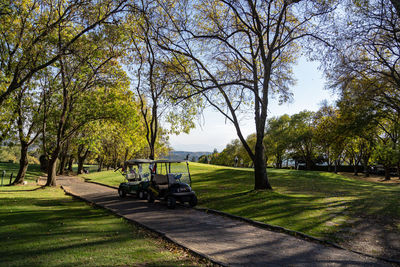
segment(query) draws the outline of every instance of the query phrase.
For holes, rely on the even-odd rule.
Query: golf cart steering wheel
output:
[[[175,180],[179,181],[180,183],[180,179],[182,176],[182,174],[176,174],[178,175],[174,175]]]

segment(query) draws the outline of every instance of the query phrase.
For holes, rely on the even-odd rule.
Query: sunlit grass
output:
[[[13,174],[13,179],[11,180],[14,180],[18,173],[19,169],[19,164],[11,163],[0,163],[0,179],[3,172],[4,171],[6,171],[3,184],[8,186],[10,178],[10,175]],[[37,177],[43,175],[43,173],[40,169],[40,166],[36,164],[30,164],[26,173],[25,180],[30,181],[35,181]]]
[[[196,163],[190,163],[190,167],[193,181],[192,186],[198,195],[199,206],[223,211],[236,215],[306,233],[318,237],[335,241],[335,233],[344,228],[356,223],[366,217],[377,218],[384,218],[398,226],[400,221],[400,186],[396,184],[381,184],[353,179],[332,173],[307,171],[268,169],[269,178],[274,191],[254,191],[254,178],[252,169],[226,167]],[[121,175],[109,171],[109,172],[90,174],[86,176],[92,180],[110,185],[118,186],[124,179]]]
[[[87,181],[92,181],[108,185],[115,186],[119,186],[120,183],[125,182],[126,182],[125,178],[121,173],[120,171],[108,170],[110,171],[94,172],[87,174],[83,174],[80,176],[84,177]]]
[[[197,265],[196,260],[189,256],[182,250],[171,247],[164,241],[116,216],[112,215],[106,211],[94,208],[80,201],[75,200],[65,195],[61,189],[55,188],[47,188],[43,189],[33,186],[0,187],[0,266],[182,266],[192,266]]]

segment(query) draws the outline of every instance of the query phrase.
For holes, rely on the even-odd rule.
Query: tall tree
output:
[[[364,86],[360,88],[360,93],[370,98],[370,100],[383,105],[399,113],[400,111],[400,66],[399,62],[400,58],[400,41],[399,37],[400,27],[400,18],[393,4],[399,1],[381,0],[371,0],[369,1],[344,1],[346,8],[337,10],[346,10],[348,16],[335,20],[335,26],[333,27],[336,37],[331,39],[335,46],[336,50],[329,49],[324,57],[326,72],[332,87],[342,90],[347,84],[351,84],[354,79],[356,83],[362,82]]]
[[[0,108],[0,144],[4,143],[3,142],[3,141],[7,141],[8,138],[13,135],[13,129],[15,129],[15,118],[17,110],[16,103],[13,99],[9,99],[4,102],[4,103]]]
[[[16,97],[15,98],[17,103],[16,122],[20,147],[20,151],[19,170],[16,178],[12,184],[20,184],[24,182],[24,178],[28,167],[28,149],[35,141],[41,132],[40,115],[42,114],[43,106],[43,102],[40,94],[40,90],[29,90],[29,87],[34,87],[38,82],[32,82],[27,84],[15,92]]]
[[[303,111],[299,113],[292,115],[290,119],[289,126],[290,130],[289,132],[291,148],[293,150],[293,154],[296,158],[301,159],[306,163],[306,167],[309,171],[314,167],[315,163],[316,155],[316,147],[314,135],[315,130],[314,117],[315,116],[314,112],[307,111]]]
[[[71,46],[88,33],[93,31],[100,25],[104,23],[110,22],[112,16],[117,14],[124,9],[126,0],[118,0],[86,1],[82,0],[62,1],[20,0],[22,1],[2,1],[0,21],[0,107],[10,95],[13,92],[24,85],[34,74],[56,63],[63,55],[68,54]],[[64,36],[63,41],[56,50],[52,44],[59,33]],[[67,25],[75,25],[74,29],[64,26]]]
[[[223,114],[234,126],[238,136],[254,164],[255,189],[272,189],[267,177],[265,156],[263,144],[269,99],[270,94],[279,93],[282,101],[290,97],[289,86],[293,83],[291,66],[296,60],[300,40],[313,37],[317,28],[312,24],[317,22],[318,18],[329,12],[326,1],[289,1],[285,0],[257,1],[204,0],[162,5],[170,21],[165,27],[159,25],[159,45],[181,63],[182,69],[182,76],[192,88],[189,92],[182,92],[181,97],[189,97],[195,95],[200,95],[206,99],[210,105]],[[250,147],[242,133],[241,118],[244,112],[248,114],[249,110],[254,114],[254,120],[256,131],[256,140],[254,148]],[[191,64],[190,68],[185,65]]]
[[[127,79],[117,60],[119,53],[118,45],[119,41],[118,35],[111,37],[113,27],[109,26],[102,31],[95,32],[88,35],[76,42],[69,55],[64,55],[58,59],[58,64],[53,67],[53,74],[57,81],[55,86],[59,89],[55,97],[59,97],[59,105],[52,110],[53,124],[52,128],[54,132],[51,141],[54,143],[44,149],[47,153],[48,157],[48,169],[47,186],[51,186],[55,185],[56,166],[56,161],[61,150],[62,145],[82,127],[87,123],[91,121],[108,118],[115,116],[115,111],[120,110],[118,99],[127,97],[124,90],[128,85]],[[64,36],[61,27],[57,39],[57,49],[61,49],[64,42]],[[67,28],[71,25],[62,25]],[[44,123],[49,123],[52,121],[48,120]]]
[[[197,112],[198,105],[193,100],[179,101],[170,97],[174,90],[181,90],[182,83],[174,73],[173,62],[166,57],[157,45],[155,31],[155,27],[164,22],[157,12],[158,7],[156,1],[149,1],[143,0],[138,3],[142,12],[134,12],[128,15],[130,22],[127,31],[130,37],[129,42],[128,59],[135,58],[134,62],[128,62],[128,65],[132,72],[135,83],[135,92],[138,97],[141,112],[145,129],[145,134],[149,149],[149,158],[154,160],[157,140],[159,138],[161,129],[161,123],[163,123],[163,128],[171,133],[176,134],[183,132],[188,133],[190,129],[194,127],[193,119]]]
[[[268,121],[265,138],[264,137],[264,141],[266,148],[266,153],[273,156],[276,169],[277,168],[282,168],[282,163],[284,159],[285,154],[289,147],[290,135],[289,137],[290,129],[290,117],[286,114],[279,117],[270,118]]]
[[[333,164],[335,165],[334,172],[336,173],[342,153],[345,147],[345,140],[347,136],[342,128],[343,123],[342,116],[339,109],[324,103],[321,107],[316,113],[314,118],[314,122],[316,126],[314,132],[314,138],[316,143],[319,147],[324,158],[328,165],[328,171],[330,171]]]

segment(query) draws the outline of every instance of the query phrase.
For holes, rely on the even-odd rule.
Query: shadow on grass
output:
[[[384,185],[347,178],[332,173],[288,170],[268,170],[270,181],[274,191],[256,191],[252,190],[254,183],[253,172],[248,170],[216,169],[206,169],[193,173],[193,188],[198,194],[201,206],[223,211],[236,215],[306,233],[318,237],[340,243],[343,239],[354,240],[360,237],[367,228],[373,226],[376,232],[374,242],[378,242],[389,251],[400,251],[400,243],[393,238],[388,238],[394,234],[398,237],[400,232],[396,224],[400,224],[400,205],[398,205],[400,190],[398,185]],[[392,257],[393,253],[381,251],[375,252],[381,256],[388,255]],[[365,227],[354,230],[355,226],[365,224]],[[347,237],[341,233],[350,233]]]
[[[8,184],[9,178],[11,173],[13,173],[13,182],[15,178],[16,177],[19,170],[19,164],[13,163],[0,163],[0,172],[5,171],[6,171],[7,180],[5,176],[5,180]],[[29,164],[28,167],[25,178],[27,180],[35,181],[37,177],[43,175],[43,173],[40,169],[40,165],[36,164]]]
[[[2,249],[0,255],[0,265],[7,266],[79,266],[83,265],[98,266],[125,266],[145,263],[150,266],[176,266],[186,262],[164,255],[163,249],[148,241],[147,233],[104,210],[93,208],[79,201],[63,197],[49,197],[45,192],[32,198],[26,195],[19,197],[22,193],[11,194],[7,197],[0,197],[0,237]]]
[[[5,190],[0,190],[0,194],[2,193],[19,192],[31,192],[44,189],[47,187],[45,186],[39,186],[39,187],[31,189],[21,189]],[[8,187],[14,187],[14,185],[6,185],[5,187],[7,188]]]

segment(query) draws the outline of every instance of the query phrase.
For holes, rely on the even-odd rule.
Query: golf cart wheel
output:
[[[174,209],[176,205],[176,199],[174,197],[170,196],[168,196],[167,199],[167,207],[170,209]]]
[[[148,192],[147,197],[148,204],[149,203],[153,203],[155,199],[154,198],[153,194],[150,192]]]
[[[193,196],[189,202],[189,205],[192,207],[196,206],[198,201],[196,195],[193,195]]]
[[[120,198],[122,198],[126,197],[126,192],[124,192],[120,187],[118,190],[118,194]]]
[[[141,190],[140,190],[137,195],[138,195],[138,198],[142,200],[146,199],[146,195],[145,191]]]

